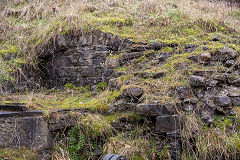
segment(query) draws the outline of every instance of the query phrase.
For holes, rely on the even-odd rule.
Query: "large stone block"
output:
[[[158,116],[156,119],[156,126],[155,130],[158,132],[165,133],[169,133],[178,131],[180,128],[181,124],[179,116],[175,115],[166,115],[164,116]]]
[[[29,149],[34,150],[40,151],[41,150],[47,150],[52,148],[52,138],[48,128],[48,123],[42,118],[44,117],[33,116],[29,116],[31,117],[4,117],[0,118],[0,147],[3,148],[16,148],[23,147],[23,146]]]

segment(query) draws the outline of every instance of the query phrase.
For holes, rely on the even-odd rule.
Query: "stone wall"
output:
[[[63,87],[67,83],[72,83],[78,86],[93,85],[97,84],[103,81],[108,82],[109,79],[115,77],[115,75],[113,67],[105,65],[107,56],[110,54],[118,54],[123,51],[128,50],[134,42],[128,39],[123,39],[115,35],[98,31],[87,32],[79,31],[66,34],[62,34],[55,37],[49,40],[48,43],[38,46],[37,51],[37,59],[38,63],[36,68],[28,64],[24,64],[20,70],[12,74],[16,81],[12,84],[4,85],[2,86],[6,88],[3,90],[19,91],[23,91],[27,89],[35,89],[41,87],[53,88],[55,87],[59,88]]]

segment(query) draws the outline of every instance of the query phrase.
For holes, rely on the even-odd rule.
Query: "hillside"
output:
[[[181,159],[185,160],[198,159],[214,160],[221,159],[240,159],[240,10],[238,2],[199,0],[75,0],[16,0],[12,1],[2,0],[0,7],[0,127],[0,159],[51,159],[55,160],[102,159],[104,155],[110,153],[123,155],[130,160]],[[17,126],[16,121],[25,128],[29,125],[34,128],[35,120],[26,123],[22,113],[18,113],[6,120],[4,107],[9,105],[24,105],[28,111],[38,114],[33,116],[42,119],[36,121],[37,127],[39,122],[42,137],[48,135],[53,143],[46,147],[34,145],[35,139],[31,139],[28,144],[21,141],[23,136],[15,131],[4,129],[15,125],[17,131],[22,126]],[[34,136],[36,131],[32,132],[27,129],[24,133]],[[14,136],[7,137],[12,134],[19,135],[15,145]],[[54,125],[63,121],[65,126]],[[29,135],[24,139],[28,142]]]

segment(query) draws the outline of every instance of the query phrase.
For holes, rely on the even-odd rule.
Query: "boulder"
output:
[[[228,47],[225,47],[221,49],[216,51],[216,52],[213,53],[213,59],[216,60],[221,61],[225,61],[235,58],[237,55],[237,53],[232,50],[232,49]]]
[[[181,127],[181,124],[179,116],[175,115],[165,115],[163,116],[158,116],[156,119],[156,126],[155,130],[158,132],[165,133],[169,133],[178,131]]]
[[[227,96],[215,96],[214,99],[214,104],[218,106],[224,107],[228,107],[231,106],[231,99]]]
[[[170,104],[161,104],[163,105],[155,104],[141,104],[137,105],[136,110],[136,112],[140,115],[148,117],[154,117],[164,115],[172,115],[176,113],[176,106],[174,104],[168,103]]]
[[[123,94],[125,97],[126,98],[130,98],[131,101],[138,101],[139,98],[144,94],[144,90],[142,88],[136,87],[130,87],[132,88],[128,88],[124,90]]]
[[[205,53],[200,54],[200,59],[204,61],[210,60],[211,58],[211,54],[209,52],[205,52]]]
[[[190,85],[193,87],[204,87],[205,85],[205,77],[197,76],[191,76],[190,79]]]

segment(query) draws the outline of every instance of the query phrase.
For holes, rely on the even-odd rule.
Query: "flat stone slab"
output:
[[[24,103],[7,103],[5,104],[1,104],[0,106],[0,110],[11,111],[27,111],[28,109],[25,105]]]
[[[43,115],[43,112],[41,111],[34,111],[20,112],[14,112],[4,111],[0,111],[0,118],[6,117],[4,118],[9,117],[29,117],[34,116]]]

